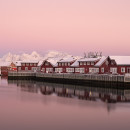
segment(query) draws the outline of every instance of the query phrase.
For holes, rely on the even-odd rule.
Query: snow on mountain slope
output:
[[[50,51],[46,54],[43,56],[38,53],[35,51],[34,51],[30,54],[24,53],[20,55],[16,54],[13,54],[9,53],[5,55],[1,58],[0,57],[0,62],[8,62],[23,61],[42,61],[46,59],[52,59],[57,61],[64,58],[68,58],[73,57],[73,56],[69,54],[56,51]],[[80,57],[76,57],[74,58],[78,58]]]

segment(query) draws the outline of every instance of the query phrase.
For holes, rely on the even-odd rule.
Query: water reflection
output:
[[[20,87],[21,91],[24,91],[34,93],[40,93],[44,95],[51,95],[53,94],[61,97],[70,98],[77,98],[81,100],[99,101],[105,102],[108,103],[126,102],[130,102],[130,90],[128,89],[113,88],[111,85],[110,88],[106,87],[99,86],[97,87],[91,85],[93,84],[89,84],[85,86],[75,85],[62,84],[50,83],[44,82],[40,82],[29,80],[8,80],[8,84],[14,84]]]

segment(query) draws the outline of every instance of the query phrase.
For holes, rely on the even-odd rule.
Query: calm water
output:
[[[105,88],[95,88],[88,86],[85,87],[81,86],[67,85],[50,83],[46,83],[31,81],[9,81],[6,79],[0,79],[0,130],[59,130],[116,130],[130,130],[130,90],[111,89]]]

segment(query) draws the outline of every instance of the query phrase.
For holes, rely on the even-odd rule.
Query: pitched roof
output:
[[[106,60],[108,57],[102,56],[101,59],[94,65],[97,67],[101,66]]]
[[[70,66],[73,67],[78,67],[79,65],[79,59],[78,59]]]
[[[62,60],[58,61],[59,63],[64,62],[72,62],[76,60],[76,57],[75,59],[72,55],[72,57],[61,59]]]
[[[116,61],[117,65],[130,65],[130,56],[110,56],[110,58]]]
[[[89,62],[96,61],[100,59],[102,57],[99,57],[95,58],[83,58],[79,59],[79,62],[86,62],[84,61]]]

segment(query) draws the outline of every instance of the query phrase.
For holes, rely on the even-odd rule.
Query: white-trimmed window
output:
[[[30,66],[33,66],[33,63],[30,63]]]
[[[55,68],[55,72],[58,73],[59,73],[63,72],[63,68]]]
[[[104,73],[104,68],[101,68],[101,72]]]
[[[124,73],[125,73],[125,67],[121,67],[121,72]]]
[[[28,69],[28,67],[25,67],[25,71],[29,70]]]
[[[34,66],[37,66],[36,62],[35,64],[34,62]]]
[[[84,73],[85,73],[85,68],[75,68],[75,72]]]
[[[87,65],[90,65],[90,62],[87,62]]]
[[[53,72],[53,68],[46,68],[46,73]]]
[[[89,68],[89,73],[99,73],[99,68]]]
[[[82,61],[81,63],[80,61],[80,65],[83,65]]]
[[[80,72],[80,68],[75,68],[75,72]]]
[[[45,66],[48,66],[50,64],[47,62],[46,61]]]
[[[42,68],[41,71],[44,72],[45,72],[45,68]]]
[[[22,63],[22,66],[25,66],[25,63]]]
[[[115,67],[111,67],[110,70],[110,72],[115,73],[117,73],[117,68]]]
[[[26,63],[26,66],[29,66],[29,63]]]
[[[32,71],[36,71],[37,69],[37,67],[32,67]]]
[[[65,63],[65,66],[67,66],[67,63]]]
[[[66,72],[69,73],[70,73],[74,72],[74,68],[66,68]]]
[[[86,62],[84,62],[84,65],[86,65]]]

